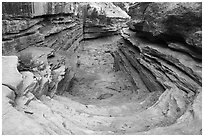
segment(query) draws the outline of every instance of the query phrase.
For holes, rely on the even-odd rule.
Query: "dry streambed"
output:
[[[158,88],[154,89],[154,85],[150,85],[156,81],[151,81],[152,77],[147,70],[140,69],[139,71],[135,69],[130,59],[120,50],[120,45],[126,44],[122,37],[117,35],[112,37],[95,39],[93,40],[82,41],[80,46],[72,56],[72,58],[65,58],[66,62],[72,62],[73,66],[69,66],[70,71],[69,74],[73,73],[71,80],[65,81],[64,85],[71,83],[67,91],[59,91],[55,95],[50,97],[43,95],[41,98],[29,97],[29,94],[16,100],[17,103],[14,108],[10,106],[7,110],[9,114],[21,116],[17,117],[11,116],[8,121],[3,115],[3,120],[7,121],[8,127],[4,124],[4,133],[8,133],[9,129],[15,129],[13,134],[99,134],[183,134],[199,134],[201,129],[201,109],[201,104],[199,104],[201,100],[201,93],[195,96],[193,101],[191,95],[180,89],[176,85],[170,81],[163,81],[164,88]],[[30,124],[27,126],[21,126],[16,128],[18,125],[9,126],[9,122],[20,122],[22,119],[24,123]],[[43,50],[36,48],[30,51],[40,54]],[[153,86],[152,90],[147,86]],[[35,128],[27,128],[32,125]],[[146,78],[143,73],[147,73]],[[196,92],[201,92],[199,88]],[[28,48],[25,52],[29,52]],[[4,115],[8,118],[8,114]],[[51,62],[54,62],[54,57]],[[142,66],[138,65],[138,68]]]

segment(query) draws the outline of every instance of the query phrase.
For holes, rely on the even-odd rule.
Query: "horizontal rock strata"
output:
[[[99,135],[139,135],[176,135],[180,134],[197,135],[202,134],[202,38],[201,3],[197,2],[186,3],[164,2],[160,3],[146,2],[77,2],[28,2],[10,3],[4,2],[2,8],[2,100],[2,134],[7,135],[34,135],[84,135],[88,134]]]

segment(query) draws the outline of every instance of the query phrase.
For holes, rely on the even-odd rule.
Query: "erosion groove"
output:
[[[2,135],[15,135],[19,134],[30,135],[34,134],[41,135],[124,135],[150,135],[154,134],[171,135],[179,134],[190,135],[197,135],[202,134],[202,29],[202,3],[196,2],[175,2],[84,2],[2,2],[2,9],[2,123]]]

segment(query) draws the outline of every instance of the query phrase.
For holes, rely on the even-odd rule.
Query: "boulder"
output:
[[[25,71],[21,73],[25,76],[24,77],[22,91],[22,95],[28,93],[26,92],[30,92],[33,93],[36,97],[40,97],[41,95],[46,94],[46,93],[48,89],[48,84],[50,80],[51,82],[51,72],[49,64],[48,66],[47,56],[51,51],[44,52],[40,50],[37,48],[29,48],[25,50],[24,50],[21,52],[19,52],[19,65],[18,69],[21,71]]]
[[[53,49],[47,48],[41,48],[31,47],[27,49],[22,51],[18,53],[19,59],[19,65],[18,69],[22,71],[21,72],[23,76],[23,83],[21,91],[21,95],[25,95],[28,93],[32,93],[35,97],[39,98],[43,95],[54,95],[56,92],[57,87],[59,82],[64,78],[65,72],[66,67],[65,66],[64,58],[55,53]]]
[[[23,79],[22,80],[22,76],[17,69],[18,61],[18,57],[16,56],[3,56],[2,59],[2,84],[9,87],[11,89],[15,91],[16,92],[18,90],[21,83]]]
[[[110,2],[89,2],[91,3],[86,3],[86,6],[84,6],[84,29],[84,34],[85,32],[84,38],[87,39],[100,37],[112,35],[117,34],[120,27],[118,26],[123,26],[120,24],[123,24],[126,20],[130,18],[130,16],[123,10],[118,6],[117,6]]]
[[[126,19],[130,18],[129,15],[118,6],[117,6],[110,2],[92,2],[88,3],[88,13],[89,17],[92,16],[92,18],[95,18],[91,15],[95,15],[100,16],[100,15],[105,16],[108,18],[126,18]]]
[[[198,2],[181,2],[183,3],[175,2],[163,2],[159,3],[138,3],[135,5],[131,7],[129,13],[131,17],[135,20],[133,25],[136,31],[140,31],[149,32],[153,34],[153,36],[157,36],[166,39],[170,40],[174,39],[182,41],[182,40],[188,44],[194,47],[194,48],[201,49],[201,40],[202,16],[202,4]]]

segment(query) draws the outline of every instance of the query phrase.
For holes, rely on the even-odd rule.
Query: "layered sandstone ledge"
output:
[[[202,134],[202,38],[202,17],[202,3],[128,3],[106,2],[102,3],[56,2],[30,2],[20,3],[3,3],[2,35],[2,102],[3,134],[127,134]]]

